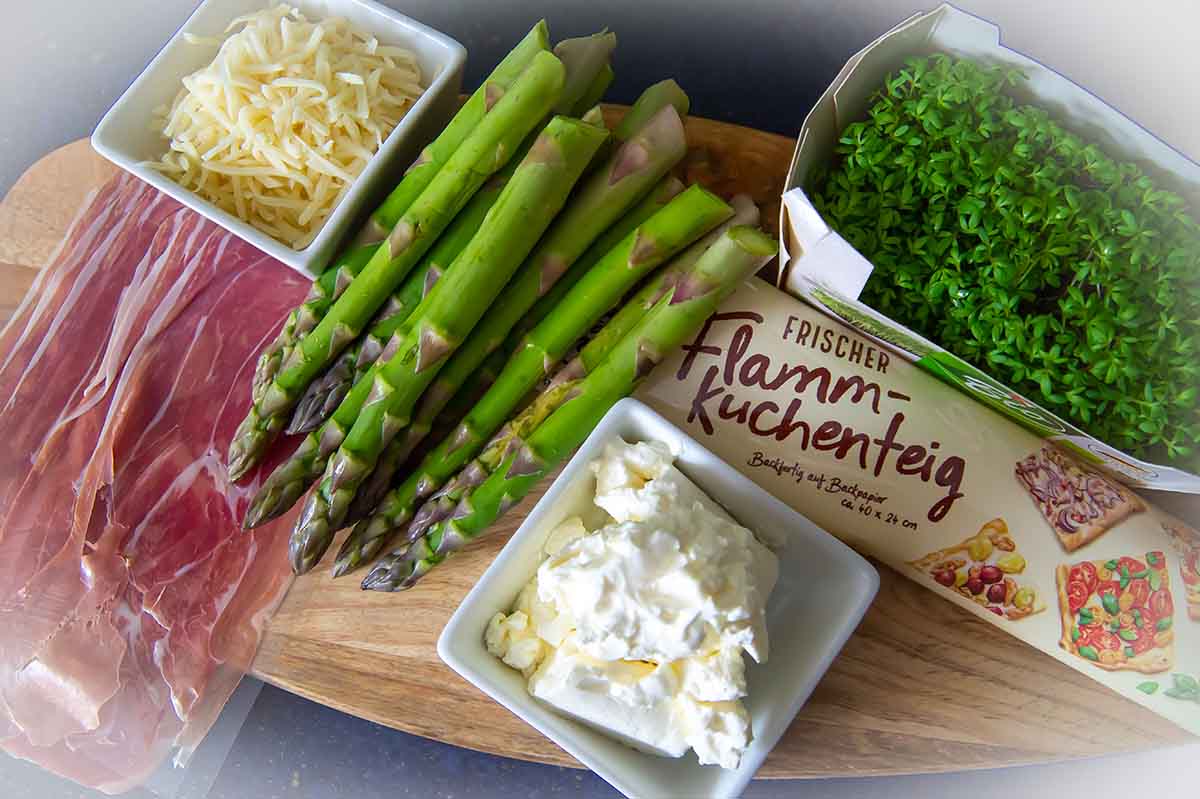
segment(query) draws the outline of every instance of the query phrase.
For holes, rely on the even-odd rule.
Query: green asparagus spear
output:
[[[629,111],[613,131],[613,139],[622,143],[628,140],[640,130],[665,107],[669,105],[675,109],[680,119],[686,119],[690,106],[690,101],[687,95],[673,79],[667,79],[652,85],[643,91]]]
[[[543,51],[534,56],[525,72],[484,117],[408,209],[369,262],[314,329],[295,346],[270,385],[243,422],[231,444],[228,458],[231,478],[239,479],[260,459],[311,380],[350,343],[436,239],[490,175],[502,168],[527,134],[557,100],[564,80],[564,68],[555,56]]]
[[[574,114],[581,117],[593,108],[597,108],[615,77],[614,71],[610,64],[604,64],[593,79],[591,84],[574,108]]]
[[[591,36],[564,40],[555,46],[553,52],[562,62],[568,74],[560,98],[553,111],[559,115],[580,116],[594,105],[595,101],[582,103],[595,89],[595,83],[600,80],[606,67],[611,75],[610,57],[617,44],[616,35],[606,30]]]
[[[408,171],[403,179],[375,212],[355,239],[319,277],[305,302],[289,315],[279,336],[260,356],[252,388],[252,396],[256,402],[272,381],[293,346],[319,322],[330,306],[370,259],[376,248],[449,157],[479,123],[483,116],[511,86],[525,69],[536,53],[549,49],[547,24],[543,20],[538,22],[514,49],[502,60]]]
[[[391,193],[359,234],[357,243],[377,245],[386,239],[394,227],[457,150],[470,136],[486,115],[513,86],[538,54],[550,50],[546,20],[540,20],[493,70],[441,132],[422,152],[406,172],[401,182]]]
[[[645,275],[734,212],[727,204],[698,186],[692,186],[630,232],[589,270],[521,343],[493,387],[449,438],[441,443],[397,489],[383,498],[373,519],[359,527],[345,540],[334,568],[342,571],[371,558],[385,545],[392,532],[410,517],[417,503],[442,485],[444,480],[467,463],[569,349],[581,337]],[[376,503],[362,502],[367,511]]]
[[[737,195],[730,201],[735,211],[733,216],[672,260],[668,267],[655,274],[586,344],[575,358],[556,372],[545,391],[493,436],[478,459],[485,475],[495,468],[505,455],[569,396],[577,383],[593,371],[608,355],[612,349],[642,318],[648,310],[690,270],[704,253],[732,226],[757,224],[760,214],[758,208],[747,195]],[[464,478],[450,483],[429,497],[414,514],[401,540],[410,541],[422,535],[433,524],[450,516],[472,478],[480,474],[479,466],[471,466],[459,474]],[[377,530],[385,518],[371,521]]]
[[[625,141],[652,117],[668,104],[674,107],[682,120],[689,110],[689,99],[675,81],[668,79],[655,84],[646,89],[614,130],[609,143]],[[517,320],[513,328],[514,332],[523,335],[541,320],[549,310],[555,306],[569,289],[591,265],[584,259],[570,268],[538,301],[530,313]],[[602,252],[608,252],[606,247]]]
[[[498,517],[519,501],[582,442],[612,405],[627,394],[670,352],[691,337],[729,294],[776,253],[776,242],[758,229],[740,226],[730,229],[703,255],[692,270],[622,339],[598,368],[578,385],[575,395],[561,405],[525,439],[521,447],[461,500],[453,516],[433,526],[427,534],[379,562],[363,582],[363,589],[392,591],[409,588],[446,558],[485,532]]]
[[[409,317],[418,304],[468,243],[495,202],[511,174],[507,167],[481,188],[451,224],[376,317],[367,333],[344,352],[324,374],[310,385],[294,411],[287,432],[291,434],[311,432],[327,419],[341,402],[352,385],[361,378],[378,357],[387,341]]]
[[[330,458],[322,480],[306,502],[292,536],[290,550],[294,571],[304,574],[319,559],[343,521],[354,493],[375,465],[382,450],[408,424],[414,405],[452,352],[462,343],[565,203],[568,195],[598,147],[608,136],[608,130],[565,117],[556,117],[549,123],[513,175],[475,237],[413,314],[414,325],[402,336],[393,336],[377,365],[369,396],[336,453]]]

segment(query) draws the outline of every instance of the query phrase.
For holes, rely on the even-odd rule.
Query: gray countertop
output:
[[[207,764],[196,764],[171,799],[464,799],[571,797],[575,799],[618,799],[618,794],[590,772],[528,763],[483,754],[399,733],[268,687],[263,690],[227,756]],[[1031,767],[881,779],[857,778],[813,781],[755,780],[744,799],[894,799],[905,797],[935,799],[1197,799],[1196,764],[1200,751],[1200,744],[1151,753]],[[103,799],[102,793],[84,791],[29,764],[0,757],[0,781],[5,799]],[[153,799],[154,793],[138,791],[128,795],[132,799]]]
[[[692,94],[695,114],[792,134],[808,108],[848,56],[896,22],[933,1],[681,0],[560,0],[554,3],[531,0],[384,0],[389,4],[455,37],[469,49],[467,85],[472,85],[537,16],[547,15],[556,37],[586,33],[607,25],[620,37],[612,99],[630,102],[641,85],[667,75],[675,76]],[[256,696],[252,682],[245,703],[254,702],[244,725],[208,743],[173,794],[181,799],[352,797],[359,799],[580,796],[613,796],[605,784],[587,772],[529,764],[475,753],[389,730],[270,688]],[[89,134],[96,121],[193,9],[196,0],[8,0],[0,37],[0,195],[28,165],[53,148]],[[1193,158],[1200,156],[1200,126],[1194,97],[1200,5],[1192,0],[1132,4],[1121,0],[1060,0],[1051,4],[1021,0],[960,1],[960,6],[1001,23],[1006,43],[1045,62],[1089,88]],[[754,783],[747,797],[989,797],[1096,796],[1197,797],[1198,744],[1173,750],[1022,769],[888,779],[848,779],[818,782],[774,781]],[[100,796],[0,755],[0,795],[14,799]]]
[[[667,75],[676,77],[693,97],[695,114],[789,134],[798,129],[803,115],[849,55],[908,15],[937,4],[929,0],[383,0],[388,4],[460,40],[470,53],[465,84],[473,85],[538,16],[547,16],[556,37],[585,34],[608,25],[619,35],[615,83],[609,95],[616,101],[631,101],[645,83]],[[59,145],[89,135],[96,122],[194,8],[196,0],[7,0],[0,38],[0,195],[37,158]],[[999,23],[1005,43],[1063,72],[1195,159],[1200,159],[1200,107],[1194,101],[1200,5],[1192,0],[1152,0],[1146,4],[1119,0],[960,0],[959,6]]]

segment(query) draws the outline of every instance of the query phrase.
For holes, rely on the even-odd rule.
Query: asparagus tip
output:
[[[331,571],[334,578],[340,577],[354,570],[360,565],[369,560],[373,553],[364,552],[364,542],[382,539],[367,537],[373,520],[363,520],[356,524],[350,535],[345,539],[336,555]]]
[[[230,481],[235,483],[241,480],[250,469],[250,462],[248,458],[244,457],[244,453],[239,453],[235,454],[231,447],[227,468]]]
[[[332,530],[327,517],[327,509],[329,505],[322,496],[320,490],[312,494],[303,509],[289,540],[289,556],[294,574],[301,575],[306,573],[314,567],[326,550],[332,538]]]
[[[274,510],[277,503],[275,493],[265,486],[253,499],[243,519],[243,529],[250,530],[257,527],[274,517]]]
[[[284,411],[290,406],[290,397],[281,389],[278,384],[273,382],[264,392],[262,400],[257,409],[252,410],[252,414],[257,410],[257,417],[272,416]],[[297,355],[300,348],[296,347],[292,352],[283,368],[287,370],[292,357]]]
[[[381,591],[396,591],[398,581],[392,578],[392,562],[396,560],[395,556],[390,556],[374,566],[361,583],[362,590]]]

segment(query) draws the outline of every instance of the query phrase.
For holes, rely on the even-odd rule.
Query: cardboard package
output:
[[[1200,208],[1200,167],[1080,87],[1050,69],[1000,44],[997,26],[945,5],[903,22],[850,59],[804,121],[787,180],[780,225],[782,249],[778,285],[862,331],[900,358],[908,359],[945,382],[1133,486],[1200,494],[1200,477],[1174,467],[1144,462],[1091,436],[982,371],[857,300],[873,266],[824,222],[803,191],[816,165],[828,161],[846,124],[865,118],[872,94],[909,58],[939,52],[1018,69],[1027,76],[1019,99],[1045,108],[1058,122],[1116,158],[1137,162],[1160,186],[1182,195],[1194,211]]]
[[[938,346],[857,301],[873,266],[824,222],[802,191],[815,166],[828,161],[846,124],[865,117],[871,95],[910,57],[940,52],[1018,68],[1028,77],[1025,100],[1044,107],[1067,127],[1116,157],[1136,161],[1161,185],[1200,209],[1200,168],[1059,74],[1001,45],[997,27],[946,5],[903,22],[850,60],[804,121],[789,174],[781,216],[780,289],[754,280],[730,298],[690,343],[652,375],[637,395],[756,482],[848,543],[1058,660],[1200,735],[1200,531],[1200,507],[1181,493],[1168,498],[1191,501],[1185,522],[1153,506],[1126,485],[1200,494],[1200,476],[1144,462],[1097,440]]]
[[[752,480],[842,540],[1058,660],[1195,733],[1200,728],[1200,532],[1150,504],[1118,482],[1061,452],[1036,434],[973,401],[882,344],[763,281],[754,280],[735,293],[689,343],[652,373],[636,395]],[[1186,522],[1200,524],[1200,512],[1191,512]]]

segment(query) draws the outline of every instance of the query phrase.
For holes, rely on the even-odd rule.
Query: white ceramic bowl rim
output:
[[[311,277],[318,272],[334,257],[337,247],[353,232],[349,227],[363,218],[387,193],[389,176],[398,177],[427,141],[433,138],[456,109],[466,51],[457,41],[374,0],[288,0],[312,17],[344,16],[378,36],[380,40],[412,48],[421,66],[426,89],[363,169],[308,246],[298,251],[273,238],[178,185],[147,164],[165,151],[165,140],[152,127],[153,109],[171,103],[182,77],[210,62],[213,50],[191,44],[184,39],[185,32],[201,36],[221,36],[229,22],[241,15],[267,6],[267,0],[204,0],[101,119],[91,138],[94,149],[109,160],[285,264]]]
[[[879,574],[864,558],[734,470],[643,403],[629,398],[615,405],[580,448],[452,616],[438,641],[439,656],[455,671],[530,724],[627,795],[655,799],[676,796],[692,798],[740,795],[861,619],[878,589]],[[528,695],[523,677],[489,654],[482,640],[486,624],[494,613],[508,610],[517,593],[538,568],[546,534],[563,519],[591,501],[594,481],[587,467],[609,439],[619,435],[628,440],[663,440],[677,453],[677,467],[745,526],[759,531],[770,525],[787,532],[788,544],[780,552],[780,579],[767,607],[771,654],[766,664],[748,664],[749,695],[745,701],[752,718],[755,739],[735,772],[699,766],[693,753],[674,761],[634,751],[583,725],[562,716]]]

